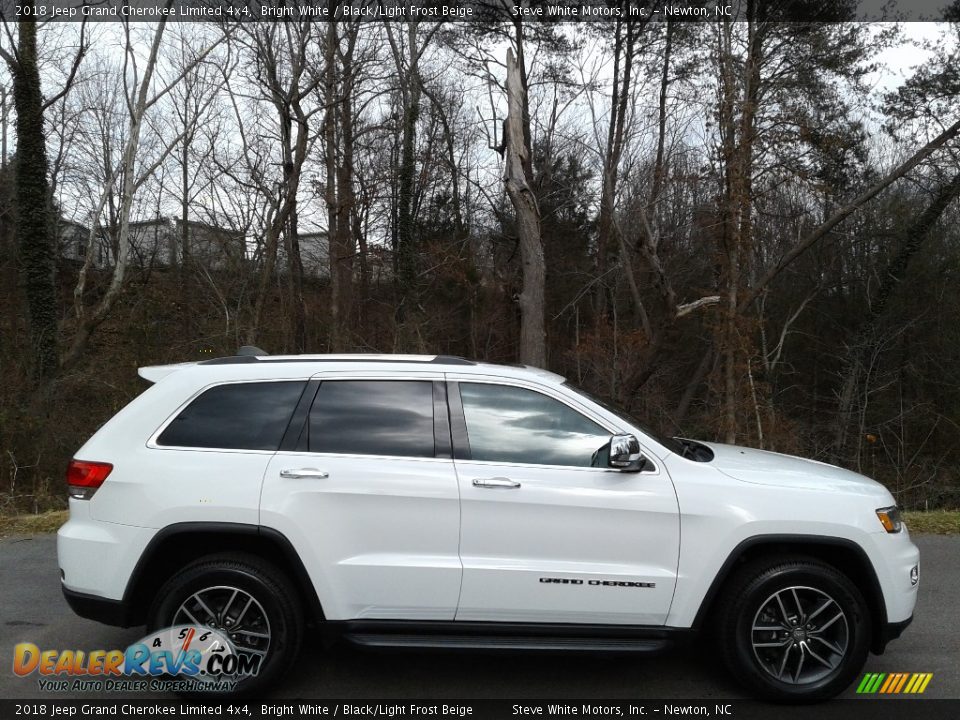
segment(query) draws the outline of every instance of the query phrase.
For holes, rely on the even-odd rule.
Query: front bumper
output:
[[[920,583],[912,581],[911,571],[920,564],[919,550],[912,542],[908,531],[905,527],[901,532],[892,534],[881,532],[871,534],[867,537],[871,542],[866,543],[884,598],[885,612],[884,623],[895,625],[908,621],[913,615]]]

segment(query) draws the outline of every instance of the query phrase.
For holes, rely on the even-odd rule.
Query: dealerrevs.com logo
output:
[[[199,626],[179,625],[152,633],[123,650],[71,650],[41,649],[34,643],[20,643],[14,647],[13,674],[23,677],[38,675],[38,688],[45,692],[74,691],[178,691],[231,692],[241,680],[259,673],[262,655],[237,651],[231,639],[216,630]]]

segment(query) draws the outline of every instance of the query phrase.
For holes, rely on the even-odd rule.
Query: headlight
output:
[[[897,533],[901,531],[902,527],[902,518],[899,509],[895,506],[881,508],[876,510],[877,516],[884,528],[889,533]]]

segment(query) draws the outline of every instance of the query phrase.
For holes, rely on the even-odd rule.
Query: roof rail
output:
[[[215,358],[198,362],[199,365],[222,365],[239,364],[256,363],[261,362],[259,358],[253,355],[237,355],[235,356],[231,356]]]
[[[472,366],[477,364],[476,362],[459,356],[441,355],[437,355],[434,359],[429,362],[436,364],[455,365],[468,365]]]
[[[365,358],[362,354],[350,357],[337,357],[334,361],[323,357],[309,357],[301,358],[297,356],[270,358],[267,353],[253,346],[244,346],[239,349],[237,354],[233,356],[214,358],[198,362],[201,365],[221,365],[244,364],[264,362],[344,362],[386,362],[403,363],[424,362],[419,360],[401,359],[391,360],[387,357]],[[475,366],[476,362],[459,356],[443,355],[438,355],[426,362],[432,364],[470,366]],[[267,356],[266,360],[257,356]]]

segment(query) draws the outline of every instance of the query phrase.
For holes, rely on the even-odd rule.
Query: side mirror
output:
[[[646,465],[646,460],[641,453],[638,439],[633,435],[626,434],[622,435],[614,435],[609,442],[609,455],[608,466],[625,471],[639,471]]]

